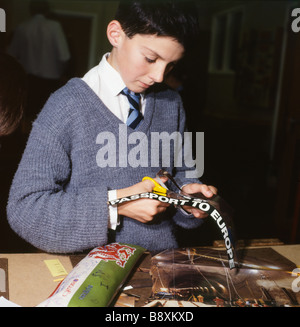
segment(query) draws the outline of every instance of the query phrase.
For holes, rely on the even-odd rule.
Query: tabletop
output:
[[[0,255],[0,296],[3,296],[14,303],[23,307],[33,307],[47,299],[56,288],[64,277],[71,272],[78,262],[83,259],[86,255],[66,255],[43,253],[4,253]],[[130,302],[134,306],[143,306],[147,301],[151,295],[152,281],[150,273],[151,255],[146,252],[141,259],[126,284],[127,287],[118,300],[115,305],[118,306],[130,306]],[[288,245],[272,246],[271,248],[292,262],[298,267],[300,267],[300,243],[293,245]],[[51,264],[55,271],[51,270]]]

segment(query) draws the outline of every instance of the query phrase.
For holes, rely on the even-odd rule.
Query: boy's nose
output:
[[[156,83],[161,83],[163,81],[165,73],[166,67],[165,65],[155,65],[155,67],[153,67],[150,73],[150,78]]]

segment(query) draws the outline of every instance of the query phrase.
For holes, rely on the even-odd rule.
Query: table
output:
[[[8,260],[8,288],[9,300],[23,307],[32,307],[37,305],[47,298],[54,290],[59,283],[51,274],[44,261],[44,260],[59,259],[61,263],[68,273],[71,271],[73,267],[69,256],[65,255],[53,255],[45,253],[25,253],[23,254],[19,253],[17,254],[0,254],[0,259],[3,258]]]
[[[68,274],[73,268],[85,255],[62,255],[43,253],[18,253],[16,254],[0,254],[0,264],[7,262],[8,280],[6,292],[8,293],[9,300],[23,307],[34,307],[46,299],[56,288],[60,281],[60,277],[53,277],[44,260],[54,260],[58,259]],[[143,306],[151,294],[151,277],[149,273],[151,256],[147,252],[143,257],[127,284],[133,286],[133,289],[125,292],[136,298],[135,306]],[[300,244],[288,245],[270,246],[276,251],[300,267]],[[0,268],[0,277],[4,270]],[[0,283],[0,296],[1,294],[1,287]]]
[[[54,277],[51,273],[44,260],[58,260],[67,273],[70,273],[79,261],[83,259],[86,255],[66,255],[43,253],[17,253],[15,254],[0,254],[0,296],[3,296],[12,302],[23,307],[34,307],[45,300],[51,295],[65,275]],[[138,293],[138,295],[132,297],[135,301],[132,303],[138,306],[142,306],[151,294],[151,277],[149,273],[151,255],[146,252],[139,261],[139,263],[130,279],[138,287],[139,291],[132,294]],[[5,266],[7,266],[7,285],[3,286],[3,281]],[[2,288],[1,286],[2,279]]]

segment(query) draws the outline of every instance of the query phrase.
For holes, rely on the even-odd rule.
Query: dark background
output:
[[[184,88],[181,92],[187,113],[188,125],[191,132],[205,132],[205,161],[204,174],[200,181],[217,186],[219,193],[235,210],[234,220],[238,238],[245,240],[261,238],[277,238],[286,243],[298,243],[300,239],[299,207],[300,199],[300,114],[298,97],[300,81],[300,33],[293,32],[291,28],[291,10],[297,6],[297,2],[287,1],[195,1],[199,12],[201,32],[198,43],[194,47],[193,51],[178,67],[175,75],[177,84]],[[82,76],[90,67],[88,46],[98,35],[91,36],[91,21],[86,18],[64,13],[62,6],[66,6],[65,12],[75,11],[86,7],[87,13],[98,4],[103,17],[97,21],[99,26],[112,19],[110,5],[101,1],[70,1],[50,1],[55,10],[53,16],[61,22],[65,31],[72,55],[69,69],[62,82],[74,76]],[[24,149],[30,129],[30,122],[23,121],[18,130],[11,136],[1,139],[0,158],[0,252],[23,252],[36,250],[16,235],[10,228],[7,222],[5,209],[10,185]],[[211,220],[207,219],[202,228],[191,232],[180,231],[182,244],[189,245],[212,244],[213,240],[222,239]],[[15,26],[22,16],[18,10],[29,2],[0,0],[0,8],[6,9],[7,19],[7,33],[0,33],[0,50],[4,51],[9,43]],[[104,44],[94,48],[102,53],[95,54],[94,66],[104,53],[111,50]],[[117,1],[112,1],[112,8],[116,7]],[[81,46],[80,39],[87,45]]]

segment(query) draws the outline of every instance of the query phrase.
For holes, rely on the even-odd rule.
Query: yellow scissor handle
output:
[[[154,179],[150,177],[146,176],[141,180],[145,181],[143,180],[149,180],[153,182],[155,186],[154,185],[153,192],[154,192],[158,193],[162,195],[166,195],[167,193],[167,189],[162,186]]]

